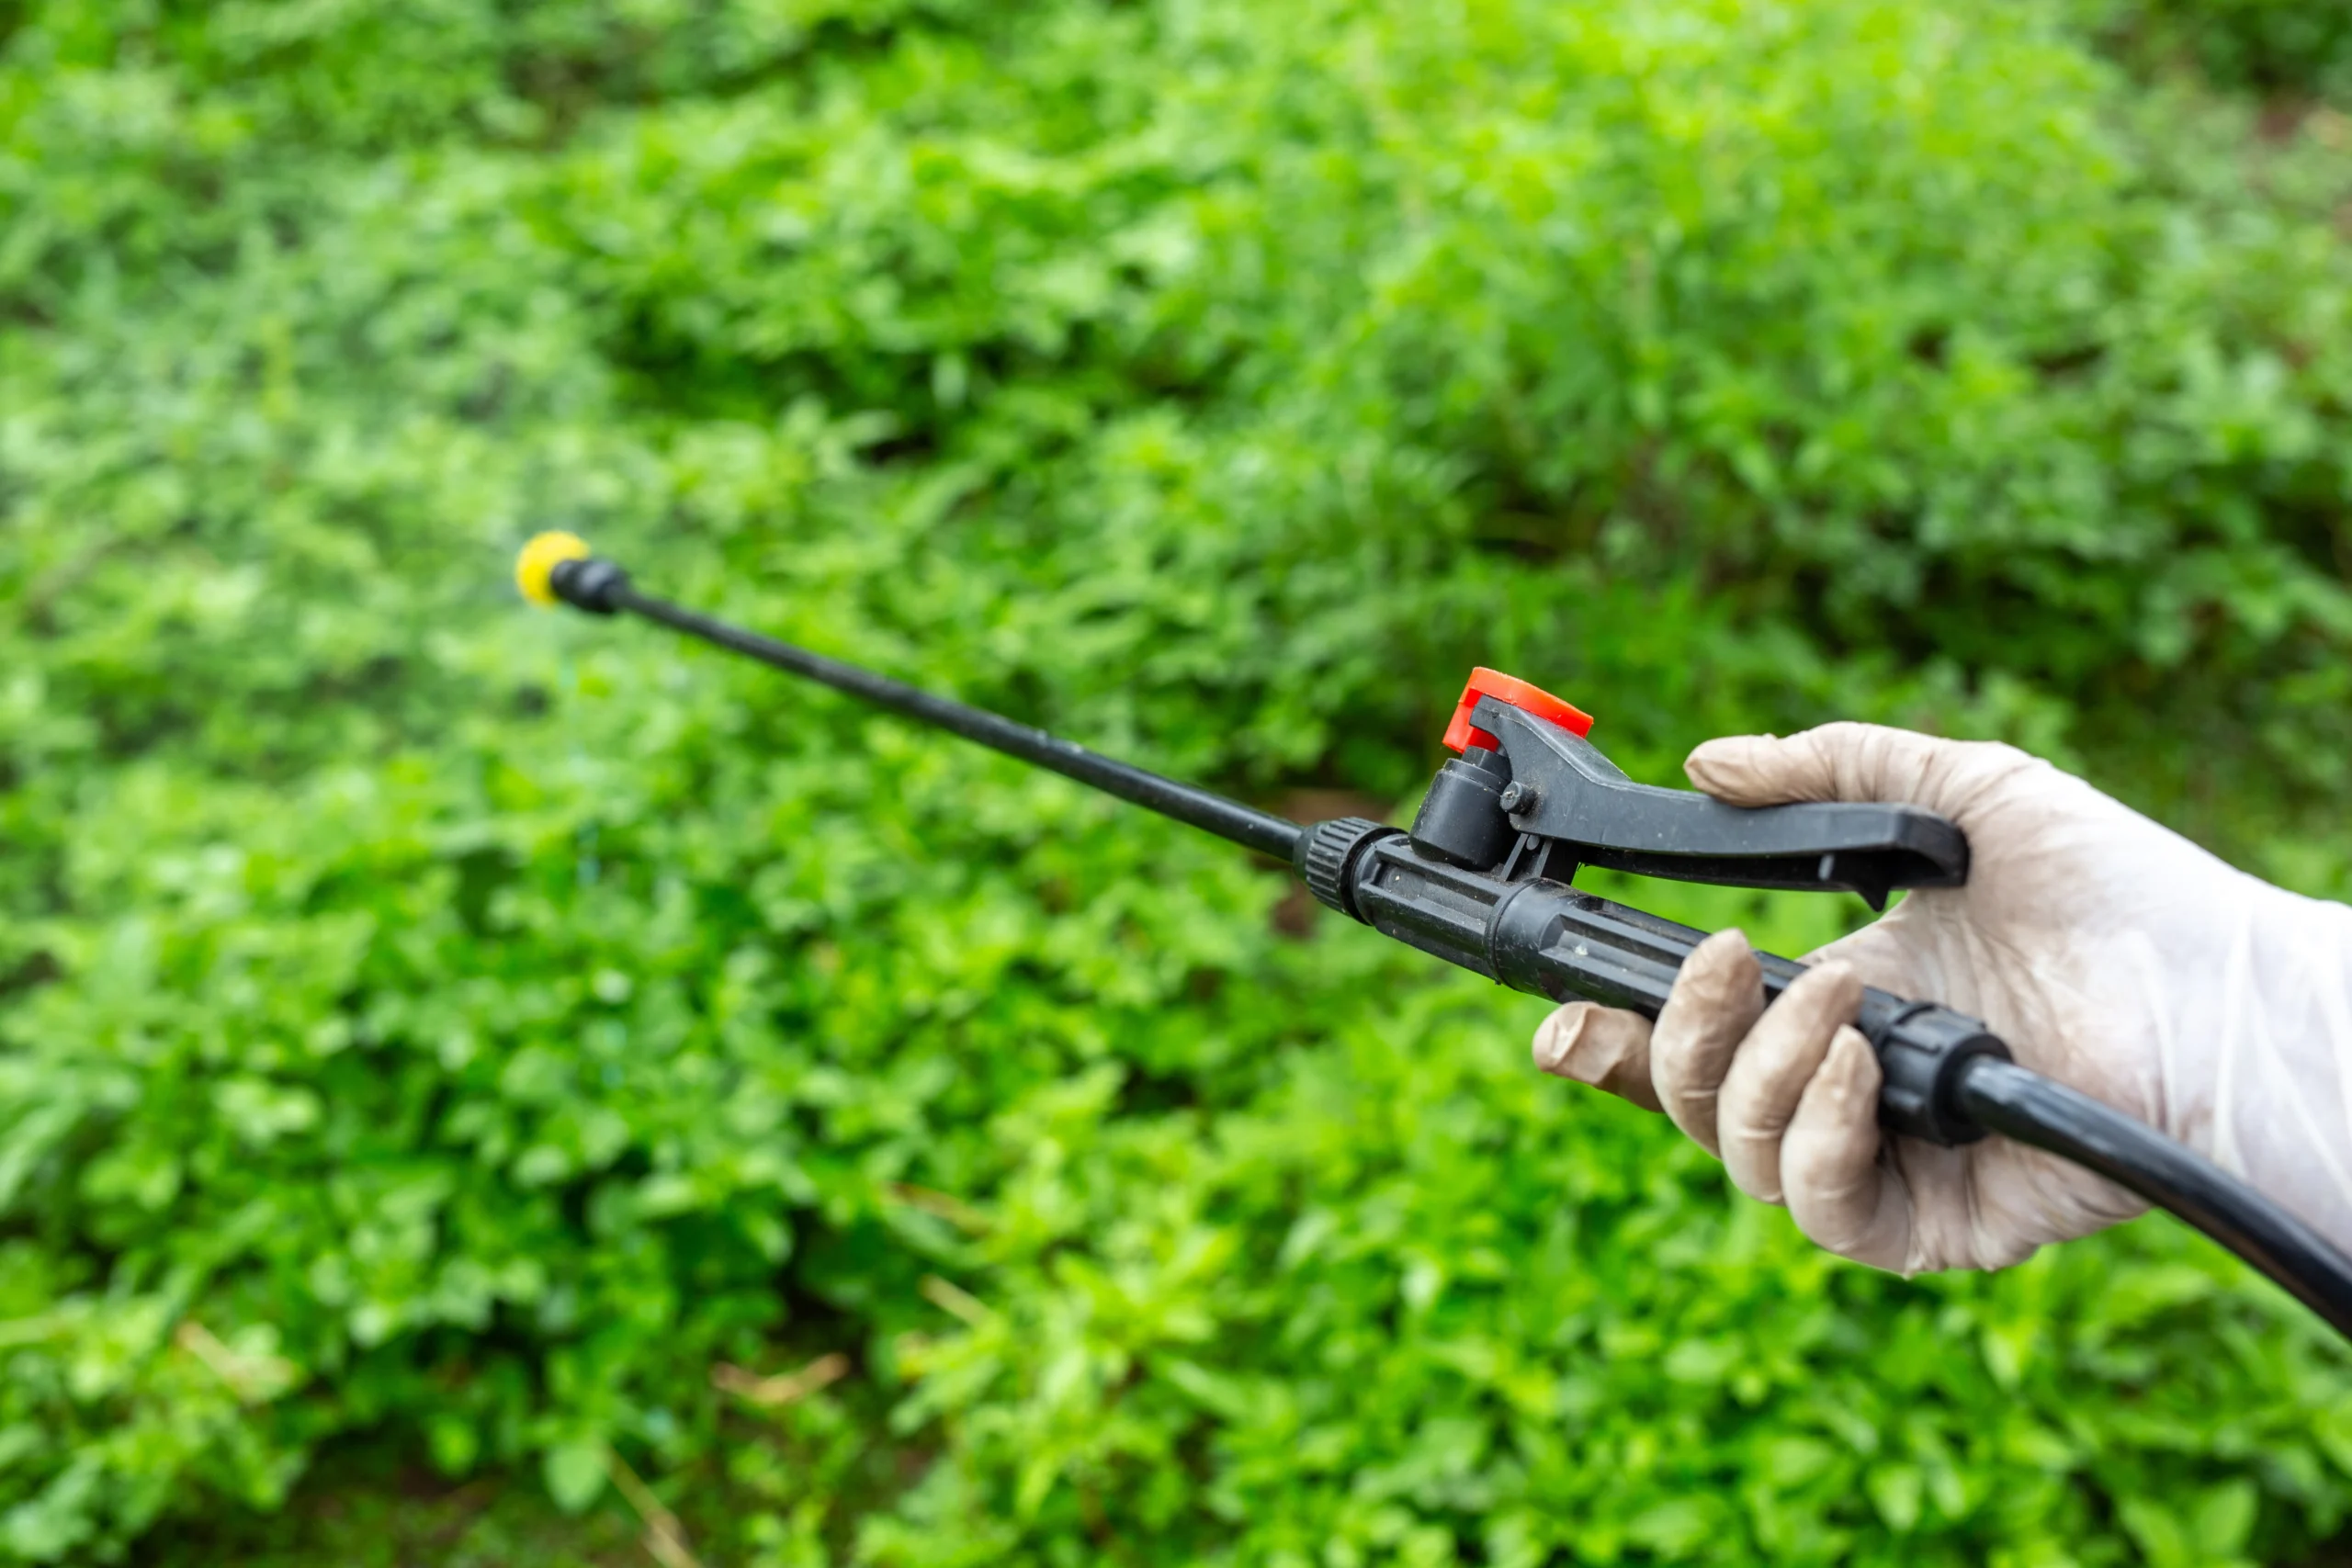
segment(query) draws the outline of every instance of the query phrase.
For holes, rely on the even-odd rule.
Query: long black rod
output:
[[[2180,1217],[2271,1278],[2347,1337],[2352,1337],[2352,1260],[2274,1201],[2157,1131],[2080,1092],[2008,1062],[1980,1058],[1970,1064],[1959,1084],[1964,1109],[1983,1126],[2096,1171]]]
[[[606,589],[600,597],[614,609],[634,613],[718,646],[819,682],[1057,773],[1137,805],[1289,863],[1303,829],[1299,825],[1238,801],[1120,761],[1041,730],[873,672],[722,622],[638,591],[624,581]]]

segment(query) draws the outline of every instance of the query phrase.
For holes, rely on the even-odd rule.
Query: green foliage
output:
[[[2316,96],[2352,104],[2352,12],[2330,0],[2070,0],[2104,38],[2130,56],[2147,62],[2187,62],[2211,78],[2234,87],[2290,98]]]
[[[727,1562],[2232,1562],[2331,1532],[2352,1498],[2347,1365],[2295,1310],[2177,1229],[2148,1223],[1996,1278],[1898,1282],[1823,1259],[1658,1122],[1532,1075],[1521,1053],[1537,1009],[1301,911],[1265,867],[1077,791],[627,627],[525,614],[503,573],[534,527],[573,525],[675,594],[1270,800],[1304,785],[1408,795],[1465,664],[1514,666],[1599,710],[1613,752],[1657,776],[1699,735],[1852,713],[2018,739],[2091,762],[2317,886],[2346,862],[2297,812],[2344,754],[2352,271],[2326,218],[2341,173],[2254,143],[2241,109],[2155,114],[2052,16],[1946,1],[1471,6],[247,0],[209,6],[45,0],[16,8],[0,70],[0,1555],[96,1560],[188,1515],[280,1505],[321,1450],[365,1436],[461,1476],[494,1466],[593,1507],[616,1455],[650,1476]],[[1849,917],[1822,905],[1645,888],[1660,909],[1806,948]],[[715,1362],[774,1372],[839,1349],[853,1376],[774,1411],[716,1392]]]

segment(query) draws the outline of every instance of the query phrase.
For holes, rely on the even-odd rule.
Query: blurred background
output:
[[[662,592],[1286,810],[1409,813],[1467,665],[1509,668],[1598,714],[1596,741],[1655,783],[1702,737],[1855,716],[2030,746],[2276,881],[2352,891],[2352,11],[2336,0],[0,0],[0,1562],[968,1565],[2341,1562],[2352,1491],[2352,1359],[2279,1294],[2160,1217],[1992,1276],[1899,1280],[1823,1258],[1658,1120],[1532,1072],[1525,1040],[1542,1010],[1322,915],[1238,851],[647,630],[526,611],[507,571],[531,531],[574,528]],[[1603,890],[1798,953],[1866,918],[1860,904],[1616,882]]]

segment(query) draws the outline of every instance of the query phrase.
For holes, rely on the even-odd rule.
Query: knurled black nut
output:
[[[1295,858],[1296,868],[1317,900],[1360,921],[1363,919],[1346,896],[1351,866],[1362,847],[1374,839],[1400,832],[1395,827],[1359,818],[1343,818],[1313,824],[1300,838]]]

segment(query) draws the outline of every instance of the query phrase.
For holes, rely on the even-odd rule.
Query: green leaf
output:
[[[584,1509],[601,1495],[606,1483],[608,1450],[600,1439],[578,1439],[548,1447],[541,1456],[542,1472],[549,1495],[565,1513],[576,1513]]]
[[[2243,1558],[2258,1514],[2258,1493],[2251,1481],[2241,1479],[2210,1488],[2199,1501],[2188,1524],[2199,1552],[2209,1562]]]
[[[1901,1534],[1914,1529],[1920,1520],[1925,1489],[1925,1476],[1918,1467],[1907,1464],[1872,1465],[1865,1474],[1865,1487],[1873,1507],[1888,1528]]]

